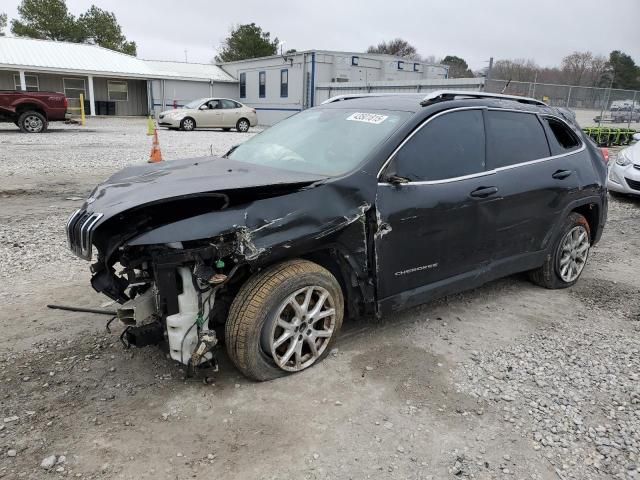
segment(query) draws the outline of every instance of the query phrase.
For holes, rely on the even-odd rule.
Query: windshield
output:
[[[207,99],[203,98],[195,100],[194,100],[184,105],[183,108],[190,109],[196,109]]]
[[[304,111],[281,122],[250,139],[233,150],[229,157],[235,160],[299,172],[334,176],[346,173],[359,165],[370,152],[407,120],[411,113],[381,110],[375,112],[347,109],[322,108]]]

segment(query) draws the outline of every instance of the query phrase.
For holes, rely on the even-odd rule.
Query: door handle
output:
[[[570,176],[573,172],[569,170],[557,170],[556,172],[551,175],[555,179],[564,179]]]
[[[494,187],[480,187],[470,193],[470,196],[478,198],[485,198],[492,195],[496,194],[498,192],[498,188],[493,186]]]

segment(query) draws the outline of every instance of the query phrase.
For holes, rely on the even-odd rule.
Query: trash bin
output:
[[[97,101],[95,102],[96,110],[96,114],[99,115],[107,115],[107,110],[106,101]]]

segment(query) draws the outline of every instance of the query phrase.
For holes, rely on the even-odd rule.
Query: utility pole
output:
[[[187,49],[184,50],[185,59],[185,63],[188,63]]]

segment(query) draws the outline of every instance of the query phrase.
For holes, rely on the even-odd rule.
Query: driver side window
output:
[[[435,181],[449,179],[483,172],[486,166],[485,155],[485,136],[482,110],[464,110],[446,113],[430,121],[414,134],[400,149],[395,155],[391,165],[393,172],[389,172],[413,182],[422,181]]]
[[[210,100],[207,104],[209,109],[215,109],[219,108],[218,105],[219,105],[219,101],[217,100]]]

